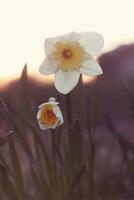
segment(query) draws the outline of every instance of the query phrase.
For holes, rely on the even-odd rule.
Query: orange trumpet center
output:
[[[66,59],[71,57],[72,55],[72,53],[70,49],[64,49],[63,54],[64,58],[66,58]]]
[[[62,71],[66,72],[68,71],[79,70],[80,67],[82,67],[82,63],[83,63],[85,57],[85,53],[84,49],[80,44],[76,42],[68,43],[57,42],[55,46],[55,49],[53,53],[54,58],[58,61],[59,65],[59,67]]]
[[[44,124],[48,126],[55,125],[58,121],[58,119],[53,111],[53,105],[47,104],[49,105],[45,105],[44,109],[42,111],[41,115],[41,119],[40,119],[42,124]]]

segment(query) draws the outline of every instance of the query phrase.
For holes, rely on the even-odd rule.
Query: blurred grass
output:
[[[18,105],[12,106],[9,101],[6,103],[1,97],[0,102],[1,106],[6,115],[6,118],[9,123],[11,128],[8,134],[0,137],[0,200],[70,200],[98,200],[102,194],[97,184],[96,177],[96,150],[95,139],[94,137],[98,121],[99,99],[99,80],[93,83],[91,106],[90,104],[91,113],[86,113],[86,103],[84,97],[84,91],[82,91],[82,79],[77,88],[77,95],[78,100],[76,108],[77,110],[76,118],[73,117],[73,107],[70,93],[65,98],[66,105],[67,127],[65,124],[65,128],[61,127],[49,132],[45,131],[42,134],[34,120],[32,123],[31,119],[36,119],[36,114],[30,110],[30,102],[28,92],[28,86],[27,82],[28,78],[27,73],[27,67],[25,64],[20,80],[20,85],[18,95]],[[120,183],[124,177],[124,174],[130,167],[134,174],[133,164],[134,156],[133,159],[128,156],[129,151],[133,152],[133,148],[126,139],[118,132],[110,118],[106,115],[108,127],[122,149],[122,156],[123,160],[118,173],[111,186],[110,190],[104,189],[102,199],[112,200],[117,196]],[[85,124],[88,131],[88,135],[87,139],[84,138]],[[48,145],[47,143],[43,134],[48,134]],[[56,97],[60,99],[59,95]]]

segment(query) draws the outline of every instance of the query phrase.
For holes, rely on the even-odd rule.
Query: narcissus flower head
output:
[[[68,93],[75,87],[79,80],[80,74],[84,74],[90,76],[96,76],[102,74],[102,70],[98,63],[95,61],[94,56],[96,56],[99,52],[103,46],[104,42],[103,37],[98,33],[94,32],[90,32],[78,33],[72,32],[65,35],[62,35],[54,38],[50,38],[45,40],[45,49],[46,57],[40,66],[39,70],[43,75],[55,74],[55,86],[57,90],[61,93],[66,94]]]
[[[60,109],[58,105],[60,103],[56,102],[56,99],[52,97],[48,99],[50,100],[49,101],[40,105],[39,108],[37,115],[37,117],[38,123],[41,129],[55,129],[56,127],[61,125],[62,123],[63,125],[63,117]]]

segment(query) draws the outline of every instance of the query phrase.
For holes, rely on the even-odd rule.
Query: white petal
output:
[[[40,129],[44,130],[47,129],[51,129],[49,128],[53,129],[57,128],[56,127],[61,125],[62,123],[63,125],[63,117],[60,109],[58,105],[56,105],[60,103],[56,102],[50,102],[52,103],[48,102],[50,103],[44,103],[39,106],[39,109],[37,113],[37,119]],[[53,105],[53,109],[52,107],[54,113],[59,120],[60,121],[56,121],[58,122],[54,124],[49,126],[48,125],[44,123],[42,124],[40,120],[41,118],[41,114],[44,108],[44,107],[46,104],[50,104]]]
[[[100,51],[102,48],[104,44],[104,40],[102,35],[98,33],[94,32],[82,32],[84,33],[80,33],[81,37],[79,41],[79,43],[85,48],[85,52],[86,50],[89,54],[93,55],[97,55]]]
[[[40,106],[39,104],[39,108],[45,107],[44,106],[49,104],[50,106],[50,104],[53,105],[58,105],[60,103],[58,102],[48,102],[44,103],[43,102]]]
[[[58,69],[58,64],[55,60],[51,60],[47,58],[45,58],[45,59],[42,63],[39,68],[40,73],[46,75],[52,74],[56,72]]]
[[[45,40],[44,44],[44,48],[46,55],[51,54],[54,50],[54,46],[57,41],[56,38],[49,38]]]
[[[55,46],[56,43],[58,42],[62,42],[67,43],[65,42],[70,42],[74,41],[74,42],[79,40],[80,38],[80,34],[78,34],[74,32],[70,32],[70,33],[58,36],[53,38],[49,38],[45,40],[44,47],[46,55],[50,54],[51,55],[54,50]]]
[[[81,38],[80,34],[79,34],[75,32],[71,32],[67,34],[66,34],[61,37],[60,36],[60,40],[66,43],[67,42],[76,42]]]
[[[48,101],[51,103],[52,102],[56,102],[56,98],[52,97],[51,98],[50,96]]]
[[[41,116],[41,108],[37,113],[37,118],[38,120]]]
[[[53,112],[54,112],[56,116],[60,121],[59,125],[63,124],[63,117],[60,109],[59,106],[54,106],[53,108]]]
[[[45,130],[43,129],[48,129],[43,125],[45,124],[40,123],[41,111],[43,110],[40,109],[37,114],[37,119],[40,129]]]
[[[80,68],[79,72],[85,75],[91,76],[95,76],[99,75],[103,73],[101,68],[99,64],[92,58],[90,58],[90,59],[85,61],[82,65],[84,66]]]
[[[63,94],[66,94],[70,92],[77,84],[79,80],[80,74],[80,73],[76,71],[70,72],[64,72],[60,70],[55,74],[55,86],[58,91]]]
[[[45,130],[49,128],[47,127],[43,124],[42,125],[38,119],[38,122],[40,129]]]

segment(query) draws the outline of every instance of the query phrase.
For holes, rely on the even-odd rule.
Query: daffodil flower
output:
[[[92,32],[88,32],[78,33],[72,32],[65,35],[63,35],[53,38],[49,38],[45,40],[45,45],[44,43],[45,49],[46,57],[40,66],[39,70],[42,74],[46,75],[55,74],[55,86],[57,90],[61,93],[66,94],[70,92],[77,84],[79,80],[80,74],[84,74],[90,76],[96,76],[102,74],[102,70],[98,63],[95,61],[94,56],[96,56],[99,52],[103,46],[104,42],[103,38],[100,33]]]
[[[39,126],[42,129],[55,129],[56,127],[61,125],[62,123],[63,125],[63,117],[60,109],[58,105],[60,103],[56,102],[56,99],[52,97],[48,99],[50,100],[49,101],[40,105],[39,108],[37,115],[37,118]]]

